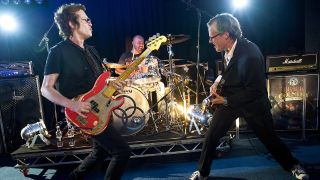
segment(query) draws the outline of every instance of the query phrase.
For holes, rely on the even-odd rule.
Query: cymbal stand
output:
[[[166,116],[166,131],[170,131],[177,134],[181,135],[181,133],[173,131],[172,131],[171,127],[175,119],[175,117],[171,115],[170,114],[170,110],[173,110],[175,107],[176,102],[174,101],[173,92],[178,86],[181,82],[177,83],[179,84],[174,84],[173,79],[174,73],[173,66],[174,66],[172,58],[174,55],[173,51],[172,50],[172,38],[171,34],[169,34],[167,35],[168,39],[167,49],[169,56],[169,60],[168,58],[169,64],[169,71],[167,74],[168,80],[168,84],[167,84],[170,89],[170,91],[163,97],[154,104],[150,109],[151,109],[161,101],[168,96],[169,96],[169,103],[167,103],[165,114]],[[155,123],[156,120],[151,116],[153,119],[154,123],[157,133],[159,133],[161,132],[158,132],[158,128]],[[182,127],[181,130],[182,131],[183,131]],[[150,111],[149,109],[148,114]]]
[[[154,118],[152,109],[154,109],[161,101],[166,100],[164,99],[168,97],[167,96],[171,95],[171,93],[179,86],[175,86],[166,94],[163,95],[165,96],[162,96],[159,100],[158,99],[156,103],[152,104],[148,110],[143,116],[146,116],[149,112],[153,121],[153,123],[155,127],[156,132],[158,132],[158,126],[156,125],[156,121],[160,118],[156,119]],[[181,81],[176,84],[178,85],[182,83],[183,82]],[[166,105],[166,111],[168,111],[167,108],[168,105]],[[167,112],[164,114],[168,114]],[[167,117],[166,120],[168,119]]]
[[[143,116],[146,116],[149,112],[151,115],[151,116],[153,123],[155,127],[156,133],[157,134],[162,133],[157,129],[159,129],[157,125],[156,126],[156,121],[161,118],[155,119],[152,112],[152,109],[156,106],[162,101],[166,99],[169,95],[171,96],[173,92],[183,81],[181,81],[177,83],[176,86],[172,86],[174,87],[170,89],[170,91],[158,100],[157,101],[157,102],[153,104]],[[168,117],[170,113],[169,112],[169,106],[172,105],[173,105],[177,102],[175,102],[170,99],[170,101],[171,102],[167,103],[165,113],[167,117],[165,118],[166,122],[166,128],[165,132],[170,131],[176,134],[180,135],[182,134],[171,130],[171,125],[167,125],[173,122],[173,118],[168,121],[169,117]],[[151,134],[154,135],[156,134]],[[171,115],[170,117],[172,117]]]
[[[208,94],[204,85],[204,81],[206,73],[206,72],[208,69],[208,63],[207,65],[203,64],[202,65],[198,64],[204,68],[204,69],[202,77],[201,77],[199,72],[196,74],[199,74],[199,78],[203,91],[203,92],[206,98],[208,95]],[[197,83],[198,85],[198,82]]]
[[[189,7],[194,9],[195,10],[196,10],[198,17],[197,35],[197,63],[196,67],[197,73],[196,96],[196,104],[198,104],[199,98],[198,100],[199,88],[199,84],[198,86],[199,80],[199,71],[200,53],[200,34],[201,26],[202,14],[204,14],[209,17],[213,17],[212,15],[205,11],[200,9],[201,8],[196,7],[195,5],[191,3],[193,1],[189,1],[183,0],[181,2],[185,4]]]

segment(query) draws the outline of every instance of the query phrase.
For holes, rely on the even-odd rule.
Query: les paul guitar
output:
[[[98,78],[95,83],[93,88],[88,92],[78,98],[74,98],[74,100],[85,102],[89,102],[91,104],[91,108],[90,112],[86,113],[86,118],[82,117],[75,112],[68,108],[65,108],[65,114],[68,120],[76,126],[80,128],[83,132],[89,135],[97,135],[103,132],[107,127],[113,110],[123,105],[125,99],[121,98],[114,99],[112,96],[117,89],[113,86],[108,84],[108,79],[110,76],[110,72],[103,72]],[[158,50],[162,43],[167,41],[167,39],[164,35],[159,37],[155,37],[149,38],[150,43],[146,44],[147,48],[126,70],[114,81],[123,81],[129,77],[130,75],[138,66],[144,59],[147,56],[154,50]]]

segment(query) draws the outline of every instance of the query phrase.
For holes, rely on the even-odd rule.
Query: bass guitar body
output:
[[[122,98],[113,99],[112,97],[106,97],[104,93],[103,93],[108,86],[108,79],[110,76],[110,72],[105,72],[99,76],[95,83],[94,87],[90,91],[83,95],[78,98],[73,99],[75,100],[85,102],[89,102],[91,105],[91,111],[85,114],[87,116],[86,118],[82,117],[68,108],[65,108],[65,113],[68,120],[72,122],[75,126],[79,127],[83,132],[89,135],[97,135],[104,131],[107,127],[109,123],[111,115],[113,110],[119,107],[124,103],[124,99]]]

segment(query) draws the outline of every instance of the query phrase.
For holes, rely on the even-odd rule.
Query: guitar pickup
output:
[[[100,110],[96,107],[92,108],[92,110],[93,110],[97,113],[99,113]]]
[[[106,107],[109,107],[111,103],[111,102],[110,98],[108,101],[107,99]]]
[[[76,119],[83,125],[87,125],[88,123],[88,121],[84,118],[82,116],[78,116]]]
[[[91,107],[91,109],[97,113],[99,113],[100,110],[98,108],[98,103],[93,100],[90,101]]]

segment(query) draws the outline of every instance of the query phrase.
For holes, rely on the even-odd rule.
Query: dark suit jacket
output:
[[[237,40],[237,44],[235,48],[233,56],[222,74],[222,77],[225,81],[222,87],[221,91],[221,95],[227,98],[229,107],[234,109],[239,112],[245,117],[251,117],[255,115],[262,114],[270,111],[271,106],[268,97],[266,88],[266,84],[265,65],[264,58],[261,52],[257,46],[253,43],[246,39],[242,38]]]

